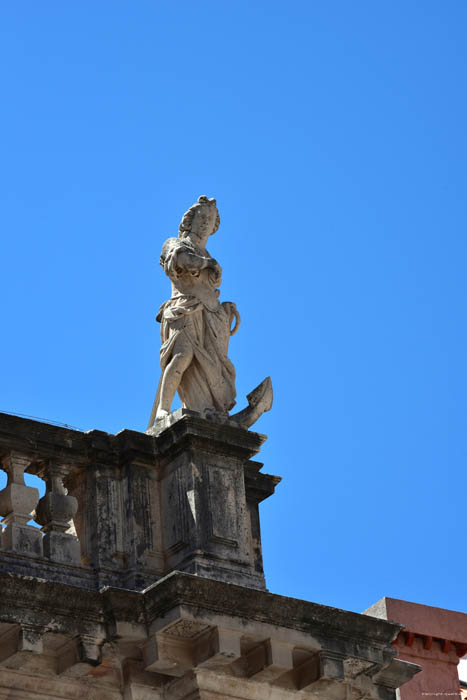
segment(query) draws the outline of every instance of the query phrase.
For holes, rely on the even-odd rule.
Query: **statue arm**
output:
[[[209,256],[203,256],[197,254],[182,242],[178,239],[170,239],[164,244],[161,255],[161,264],[168,275],[177,277],[183,271],[187,271],[191,273],[196,273],[207,268],[212,268],[214,272],[220,276],[221,269],[217,261]]]
[[[208,267],[212,261],[212,259],[194,253],[187,250],[179,250],[177,256],[177,266],[188,271],[200,271]]]

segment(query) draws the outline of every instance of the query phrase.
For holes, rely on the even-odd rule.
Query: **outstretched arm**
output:
[[[178,277],[182,272],[186,271],[192,273],[196,273],[208,268],[212,269],[215,274],[220,278],[221,269],[217,261],[208,256],[203,256],[196,253],[177,239],[173,238],[167,240],[163,247],[160,261],[166,273],[170,276]]]
[[[200,271],[208,267],[212,261],[210,258],[202,256],[184,249],[180,249],[176,256],[177,261],[176,265],[180,268],[191,272]]]

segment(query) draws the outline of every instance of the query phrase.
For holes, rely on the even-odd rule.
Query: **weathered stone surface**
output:
[[[209,421],[195,412],[183,409],[160,422],[153,435],[125,431],[113,436],[96,430],[86,434],[0,414],[0,455],[19,454],[17,484],[25,470],[46,478],[47,490],[37,510],[45,534],[31,527],[44,542],[44,558],[23,550],[2,550],[0,563],[0,699],[45,700],[86,697],[95,700],[218,700],[226,696],[246,700],[289,700],[308,696],[320,700],[393,700],[396,686],[414,674],[418,667],[398,661],[391,643],[401,629],[401,625],[266,593],[262,562],[258,504],[273,493],[280,478],[262,473],[260,463],[253,461],[266,437],[227,421]],[[83,558],[78,566],[77,552],[68,557],[63,543],[79,542]],[[69,519],[75,511],[76,502],[75,537]]]
[[[35,677],[37,697],[78,697],[77,687],[94,698],[158,697],[165,700],[187,700],[196,692],[200,698],[225,697],[287,700],[296,697],[297,692],[314,694],[316,698],[343,697],[350,687],[355,697],[388,698],[401,679],[412,676],[418,667],[394,659],[394,651],[390,644],[400,631],[400,625],[327,607],[175,572],[144,591],[134,592],[111,588],[96,592],[30,578],[0,574],[0,697],[13,687],[17,693],[7,697],[33,698],[29,675],[23,672],[27,664]]]
[[[266,497],[264,493],[258,497],[248,490],[249,483],[247,472],[247,458],[258,451],[265,437],[243,431],[229,425],[222,425],[201,419],[195,414],[182,411],[180,419],[158,434],[158,444],[163,467],[160,483],[162,503],[166,509],[166,515],[163,519],[163,536],[170,568],[264,589],[265,585],[262,569],[257,512],[259,501]],[[272,493],[279,478],[256,473],[257,478],[268,484],[267,495]]]
[[[37,489],[26,485],[24,481],[24,472],[29,466],[31,461],[26,454],[13,450],[5,451],[1,464],[2,468],[8,473],[8,480],[7,485],[0,493],[0,513],[3,517],[4,530],[2,536],[2,548],[16,553],[40,557],[42,553],[42,539],[37,529],[27,524],[32,517],[32,512],[38,501],[39,493]]]
[[[93,588],[109,585],[138,589],[146,587],[176,568],[189,572],[264,589],[259,523],[258,504],[273,493],[279,478],[261,473],[261,464],[249,461],[260,449],[265,437],[229,422],[222,424],[201,418],[197,413],[183,409],[171,416],[166,426],[162,423],[155,436],[126,431],[113,436],[94,430],[87,434],[0,414],[0,450],[13,442],[24,450],[26,469],[47,479],[47,491],[37,507],[37,518],[45,534],[43,538],[37,528],[28,528],[51,562],[46,566],[42,560],[34,564],[28,552],[17,547],[15,559],[1,557],[0,569],[36,575]],[[74,521],[77,537],[65,530],[77,506]]]
[[[44,534],[43,545],[44,556],[54,561],[67,564],[79,565],[81,560],[81,551],[79,541],[75,534],[69,533],[70,525],[78,507],[78,500],[74,497],[69,495],[63,484],[71,469],[65,464],[50,462],[45,462],[41,474],[46,482],[46,493],[40,500],[36,509],[36,522],[43,526],[41,530]]]

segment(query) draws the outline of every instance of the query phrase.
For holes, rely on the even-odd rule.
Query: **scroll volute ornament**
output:
[[[59,463],[49,462],[44,464],[42,471],[42,476],[46,483],[46,493],[40,500],[37,506],[35,519],[42,527],[43,533],[52,530],[62,532],[66,532],[69,528],[70,522],[76,514],[78,507],[78,500],[73,496],[68,495],[67,491],[63,484],[63,481],[69,473],[69,466]]]

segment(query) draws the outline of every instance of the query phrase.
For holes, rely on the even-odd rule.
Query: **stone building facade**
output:
[[[266,437],[226,421],[222,424],[207,420],[192,411],[182,409],[166,418],[151,435],[125,430],[114,436],[96,430],[84,433],[0,413],[0,457],[9,482],[0,495],[3,529],[0,557],[0,699],[37,700],[67,699],[112,700],[217,700],[224,698],[248,700],[292,700],[298,698],[341,700],[393,700],[396,690],[419,671],[419,666],[399,658],[393,644],[402,630],[402,624],[269,593],[265,587],[258,504],[273,494],[280,478],[263,473],[261,463],[253,461]],[[46,483],[46,495],[25,484],[24,473],[39,475]]]

